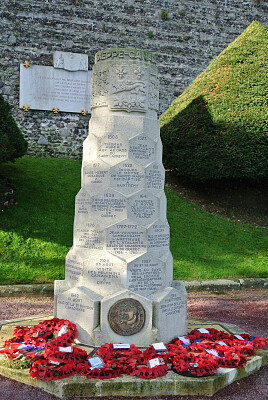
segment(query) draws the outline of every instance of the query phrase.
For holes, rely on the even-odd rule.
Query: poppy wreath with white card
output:
[[[211,354],[205,353],[207,352],[203,352],[199,354],[190,353],[178,355],[173,358],[172,366],[172,370],[178,373],[187,373],[198,376],[203,376],[214,375],[218,366],[216,357]]]
[[[63,364],[56,363],[54,364],[50,362],[46,359],[40,359],[35,361],[31,367],[29,373],[31,377],[40,380],[54,380],[63,379],[71,376],[76,374],[76,365],[74,362],[70,362]]]
[[[92,367],[90,364],[90,358],[85,361],[79,362],[76,366],[76,370],[78,375],[86,376],[89,379],[108,379],[115,378],[121,375],[119,368],[113,368],[109,366],[109,365],[105,363],[101,366],[97,367]]]
[[[115,378],[123,373],[145,379],[152,379],[166,375],[168,371],[168,364],[170,364],[173,371],[180,374],[198,377],[213,375],[218,367],[231,368],[242,368],[248,362],[246,357],[253,356],[255,348],[267,348],[267,338],[255,337],[248,334],[231,334],[211,328],[200,328],[192,330],[189,335],[179,336],[172,340],[170,344],[154,343],[143,352],[133,344],[116,343],[118,344],[107,343],[101,346],[93,357],[89,357],[86,351],[72,345],[77,335],[76,325],[67,320],[55,318],[41,322],[33,327],[18,326],[13,330],[14,337],[4,342],[4,348],[0,350],[0,354],[6,354],[11,362],[21,363],[21,368],[26,368],[22,360],[26,358],[35,360],[30,369],[30,374],[33,378],[45,380],[53,380],[65,378],[76,374],[83,375],[88,378],[105,379]]]
[[[133,357],[129,362],[129,366],[126,372],[128,375],[133,376],[137,376],[138,378],[145,379],[153,379],[164,376],[168,373],[168,367],[162,357],[163,356],[159,357],[163,360],[163,362],[153,363],[150,364],[150,361],[158,360],[158,358],[152,359],[149,357],[148,359],[144,354],[136,357]],[[155,366],[150,366],[150,365],[154,365]]]

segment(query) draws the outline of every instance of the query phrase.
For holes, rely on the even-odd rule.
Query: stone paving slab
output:
[[[206,395],[210,396],[226,386],[237,380],[245,377],[259,370],[262,365],[262,356],[255,356],[250,358],[245,368],[235,369],[219,368],[219,372],[215,375],[210,377],[197,378],[193,378],[181,376],[171,371],[164,377],[151,380],[144,380],[134,377],[124,375],[114,379],[104,380],[88,379],[85,377],[75,376],[57,381],[42,381],[31,378],[27,370],[16,370],[7,368],[0,366],[0,373],[4,376],[41,389],[60,398],[77,397],[110,396],[135,396],[166,395]]]
[[[235,381],[243,378],[257,371],[263,366],[268,364],[268,350],[257,350],[255,356],[249,358],[246,366],[240,369],[232,368],[219,368],[216,375],[202,378],[185,377],[177,374],[171,371],[164,377],[151,380],[144,380],[134,377],[123,375],[115,379],[103,380],[90,379],[80,376],[75,376],[56,381],[41,381],[30,377],[28,370],[17,370],[4,367],[0,365],[0,374],[6,377],[41,389],[60,398],[77,397],[110,396],[139,396],[162,395],[206,395],[211,396],[219,390],[225,387]],[[53,318],[53,315],[40,315],[30,317],[0,322],[0,346],[2,346],[5,340],[12,337],[12,333],[15,326],[20,325],[25,325],[32,326],[45,319]],[[195,328],[205,327],[207,328],[212,327],[235,334],[244,332],[237,325],[230,324],[214,321],[195,319],[189,319],[188,322],[189,331]],[[90,353],[95,350],[93,347],[79,345]]]

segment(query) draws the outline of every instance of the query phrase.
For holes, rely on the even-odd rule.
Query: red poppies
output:
[[[267,347],[267,338],[255,337],[248,334],[234,335],[211,328],[201,328],[192,330],[189,334],[172,340],[170,344],[165,345],[167,351],[158,352],[152,344],[143,352],[133,344],[129,345],[106,343],[98,349],[94,357],[90,358],[86,351],[72,346],[77,335],[76,325],[67,320],[55,318],[44,321],[33,327],[18,326],[13,330],[14,337],[6,341],[4,348],[0,352],[9,355],[11,359],[16,359],[22,355],[35,360],[30,369],[30,375],[34,378],[44,380],[53,380],[66,378],[76,374],[85,376],[90,379],[110,379],[125,374],[143,379],[152,379],[164,376],[168,373],[169,366],[176,373],[202,377],[215,374],[218,367],[231,368],[242,368],[247,362],[246,357],[254,355],[254,349]]]

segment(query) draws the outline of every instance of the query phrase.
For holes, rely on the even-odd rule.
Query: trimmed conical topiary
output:
[[[268,51],[268,34],[267,29],[257,22],[252,22],[250,26],[210,64],[206,70],[198,76],[190,86],[176,99],[161,117],[161,133],[164,149],[163,160],[165,166],[180,175],[196,180],[227,178],[255,178],[268,176],[268,137],[267,133],[268,73],[267,55]]]
[[[14,161],[14,159],[20,157],[24,155],[27,149],[27,143],[23,136],[14,119],[11,113],[11,108],[9,104],[4,100],[2,95],[0,95],[0,164],[4,162],[10,161]]]

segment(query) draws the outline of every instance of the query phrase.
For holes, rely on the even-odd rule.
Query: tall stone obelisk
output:
[[[101,51],[96,54],[92,75],[91,102],[92,114],[89,125],[89,134],[83,145],[82,186],[76,197],[73,246],[66,258],[65,281],[55,281],[55,316],[62,318],[67,318],[78,325],[79,339],[83,343],[98,345],[108,342],[118,343],[125,342],[146,346],[155,341],[167,342],[176,336],[185,334],[187,330],[186,307],[187,297],[185,288],[182,282],[179,288],[172,288],[173,270],[173,260],[169,248],[169,227],[166,217],[166,198],[164,192],[164,169],[162,163],[162,146],[160,136],[160,125],[157,116],[159,94],[157,69],[155,56],[147,51],[121,48]]]

